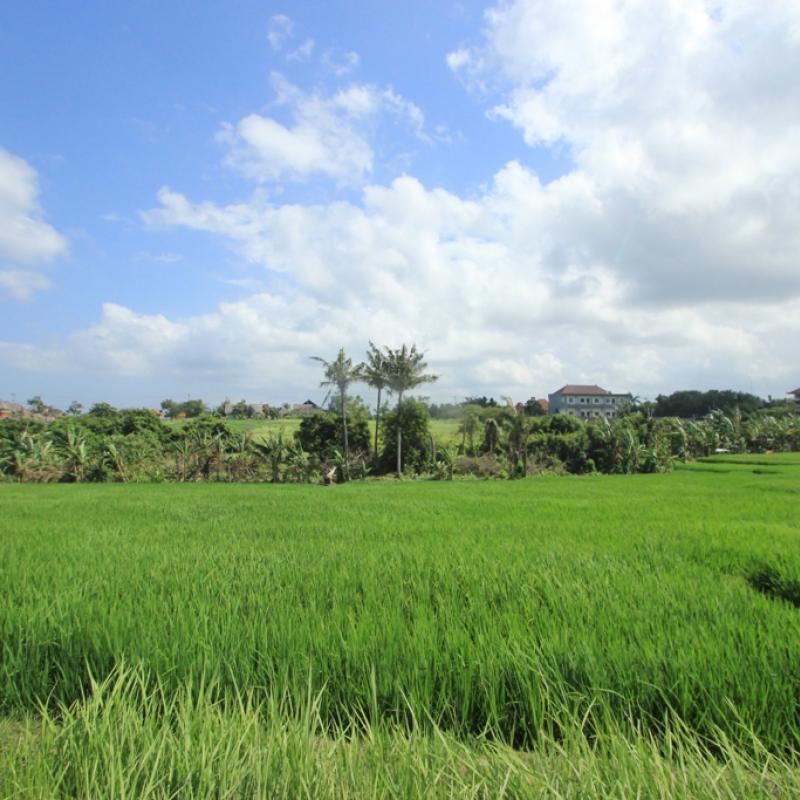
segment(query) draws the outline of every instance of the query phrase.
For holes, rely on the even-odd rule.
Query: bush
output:
[[[507,473],[504,467],[493,454],[486,454],[477,457],[463,456],[459,456],[455,459],[453,467],[453,474],[463,476],[470,476],[480,478],[503,478],[507,477]]]
[[[295,433],[296,440],[305,451],[326,460],[334,457],[336,451],[341,451],[343,442],[343,428],[340,413],[332,411],[313,414],[302,419],[299,429]],[[370,447],[370,436],[369,425],[365,415],[350,415],[347,420],[348,441],[351,453],[368,452]]]

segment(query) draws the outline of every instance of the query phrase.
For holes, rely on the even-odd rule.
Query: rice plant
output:
[[[455,796],[620,796],[619,785],[640,796],[789,796],[797,785],[796,754],[800,740],[800,613],[793,603],[753,585],[755,574],[778,575],[781,588],[798,585],[798,467],[789,461],[761,474],[749,462],[690,465],[671,474],[542,478],[522,482],[354,483],[345,486],[174,484],[148,485],[6,485],[0,487],[0,712],[12,733],[0,734],[0,796],[87,796],[93,779],[96,796]]]

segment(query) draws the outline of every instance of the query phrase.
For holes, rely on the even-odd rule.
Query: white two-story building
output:
[[[631,394],[619,394],[608,391],[596,385],[566,385],[548,396],[549,404],[548,413],[552,415],[557,413],[568,414],[586,420],[596,418],[615,419],[623,408],[632,401]]]

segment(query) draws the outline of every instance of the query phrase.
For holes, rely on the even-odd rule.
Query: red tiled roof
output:
[[[540,406],[544,411],[548,411],[549,409],[549,400],[545,399],[538,399],[537,401]]]
[[[596,385],[565,385],[555,393],[570,395],[574,394],[589,395],[608,395],[612,393]]]

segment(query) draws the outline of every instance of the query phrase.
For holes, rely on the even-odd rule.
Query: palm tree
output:
[[[362,378],[367,385],[377,390],[377,398],[376,421],[374,443],[374,458],[378,459],[378,434],[380,422],[381,404],[381,392],[389,387],[389,377],[387,373],[386,355],[370,341],[367,353],[367,360],[362,369]]]
[[[509,479],[527,476],[528,454],[528,441],[531,430],[530,418],[522,411],[517,410],[509,398],[507,399],[508,427],[508,451],[510,467],[509,472]]]
[[[325,380],[320,383],[320,387],[334,387],[338,389],[341,408],[343,433],[344,467],[343,471],[345,479],[349,481],[349,449],[346,410],[346,393],[350,384],[361,379],[363,364],[353,365],[352,359],[346,357],[344,349],[340,348],[336,360],[330,362],[320,357],[315,356],[311,358],[320,362],[324,367]]]
[[[500,429],[497,420],[490,417],[486,422],[484,426],[484,447],[490,454],[494,455],[500,438]]]
[[[473,407],[467,406],[464,411],[464,415],[457,431],[462,435],[462,444],[461,446],[462,454],[466,456],[474,456],[474,438],[480,424],[480,417]],[[469,447],[466,446],[469,441]]]
[[[438,380],[438,375],[423,373],[428,364],[424,361],[424,353],[417,350],[415,344],[409,348],[404,344],[401,348],[394,350],[386,347],[384,356],[388,387],[398,395],[397,413],[397,474],[399,478],[402,473],[402,433],[401,414],[403,393],[421,384]]]

